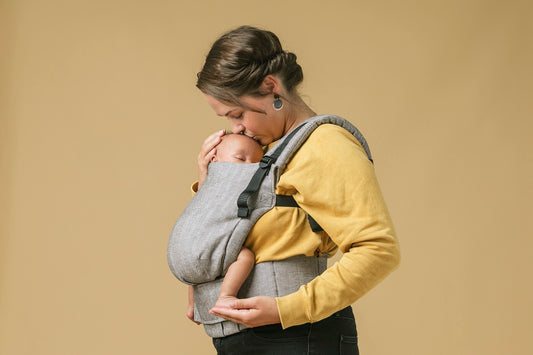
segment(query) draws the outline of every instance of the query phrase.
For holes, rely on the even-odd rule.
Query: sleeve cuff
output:
[[[289,327],[302,324],[309,323],[310,321],[307,315],[307,311],[306,307],[307,303],[303,297],[300,291],[281,297],[277,297],[276,300],[278,311],[281,322],[282,328],[285,329]]]

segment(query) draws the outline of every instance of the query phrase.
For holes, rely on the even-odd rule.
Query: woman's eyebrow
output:
[[[217,116],[224,117],[228,115],[237,109],[238,108],[233,108],[235,109],[232,109],[225,113],[226,114],[219,113],[215,111],[215,113]]]
[[[230,111],[226,112],[227,113],[223,116],[227,116],[234,111],[238,109],[231,109]]]
[[[259,107],[254,107],[248,106],[248,108],[249,110],[257,113],[266,114],[266,111],[263,110]]]

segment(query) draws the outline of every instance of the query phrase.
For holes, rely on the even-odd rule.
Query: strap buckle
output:
[[[259,167],[263,169],[268,168],[277,160],[271,156],[265,155],[260,159],[259,166]]]

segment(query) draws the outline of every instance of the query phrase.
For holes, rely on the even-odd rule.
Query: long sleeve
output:
[[[398,266],[400,258],[399,247],[391,219],[376,178],[374,168],[360,145],[350,133],[337,126],[327,124],[318,128],[294,156],[280,180],[285,190],[295,192],[294,197],[298,204],[317,221],[343,254],[340,260],[307,285],[303,285],[297,292],[276,299],[283,328],[305,323],[318,321],[353,303],[377,284]]]

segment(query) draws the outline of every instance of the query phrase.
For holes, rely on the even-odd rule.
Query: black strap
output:
[[[289,195],[276,195],[276,204],[274,205],[281,207],[300,207],[294,199],[293,196]]]
[[[248,201],[251,196],[257,193],[264,179],[268,175],[271,166],[281,154],[292,138],[301,128],[308,123],[304,122],[289,133],[283,141],[277,146],[272,154],[263,156],[259,164],[259,167],[253,176],[250,182],[244,191],[239,195],[237,203],[238,207],[238,217],[243,218],[247,218],[250,213],[250,209],[248,205]],[[360,132],[356,128],[357,135],[355,135],[356,139],[360,142],[364,149],[369,160],[373,163],[373,161],[366,141]],[[308,215],[310,225],[314,232],[323,230],[319,225],[312,217]],[[295,205],[288,205],[285,207],[299,207],[297,203],[292,199]],[[278,197],[282,195],[276,195],[276,206],[284,206],[286,205],[278,205]],[[293,202],[285,202],[289,204]]]
[[[296,207],[296,208],[300,207],[293,197],[294,196],[288,195],[276,195],[276,204],[274,205],[281,207]],[[307,214],[309,223],[311,228],[313,232],[318,232],[323,231],[323,229],[316,221],[311,215]]]
[[[261,184],[265,177],[268,173],[272,164],[276,160],[269,156],[264,155],[261,159],[259,163],[259,167],[254,174],[250,182],[244,191],[239,195],[237,203],[238,207],[238,217],[245,218],[249,216],[248,200],[251,195],[257,192]]]
[[[323,229],[316,221],[311,215],[307,214],[309,223],[311,228],[313,232],[318,232],[323,231]]]
[[[248,203],[249,198],[254,194],[256,194],[260,187],[262,182],[270,170],[271,165],[275,162],[291,139],[306,123],[303,123],[288,134],[284,140],[279,144],[271,155],[267,155],[263,156],[259,163],[259,167],[253,176],[250,182],[244,191],[239,195],[237,203],[238,207],[238,217],[242,218],[246,218],[250,215],[250,210]]]

